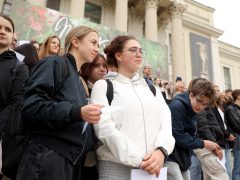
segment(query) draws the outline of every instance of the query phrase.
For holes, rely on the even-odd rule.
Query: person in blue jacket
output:
[[[171,101],[170,107],[172,118],[172,131],[176,142],[175,147],[173,151],[169,156],[165,164],[168,168],[168,180],[190,180],[189,168],[191,164],[191,158],[193,149],[200,148],[206,148],[210,150],[218,149],[219,147],[216,143],[208,140],[204,140],[200,139],[196,136],[196,120],[195,115],[200,112],[208,106],[214,96],[214,91],[212,83],[210,81],[201,78],[191,81],[191,87],[189,91],[178,95]]]

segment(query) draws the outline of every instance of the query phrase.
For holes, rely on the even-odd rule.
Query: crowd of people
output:
[[[152,76],[152,69],[150,65],[144,65],[142,74],[141,72],[144,50],[136,37],[127,35],[117,36],[104,48],[104,55],[99,53],[99,36],[97,31],[91,28],[83,26],[78,26],[71,29],[65,37],[64,52],[60,52],[61,44],[60,38],[54,35],[49,37],[42,43],[33,40],[28,43],[16,46],[16,37],[14,24],[10,17],[0,14],[0,132],[2,138],[6,132],[6,127],[11,116],[16,113],[15,104],[22,103],[20,118],[24,123],[25,134],[28,138],[15,175],[2,170],[3,179],[30,180],[34,179],[43,180],[110,180],[130,180],[132,169],[138,169],[146,172],[150,175],[159,176],[161,168],[167,167],[167,180],[240,180],[240,136],[240,89],[222,91],[209,80],[202,78],[193,79],[188,86],[183,81],[181,77],[177,77],[174,83]],[[23,56],[23,61],[18,60],[17,53]],[[232,149],[234,161],[231,168],[231,155]],[[1,156],[6,157],[2,151]]]

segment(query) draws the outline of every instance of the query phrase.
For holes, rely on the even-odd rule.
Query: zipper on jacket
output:
[[[83,147],[82,150],[73,163],[73,167],[75,165],[78,160],[81,156],[84,150],[86,144],[87,134],[87,129],[86,132],[85,130],[86,134]]]
[[[145,115],[143,105],[141,100],[134,87],[133,83],[132,82],[132,86],[135,93],[141,105],[143,117],[144,129],[145,143],[145,147],[146,155],[148,153],[147,150],[147,139],[146,130]]]

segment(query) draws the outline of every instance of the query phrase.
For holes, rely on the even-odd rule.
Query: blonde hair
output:
[[[96,30],[93,29],[85,26],[79,26],[72,28],[67,35],[65,39],[65,53],[66,53],[71,49],[72,39],[72,38],[76,37],[76,38],[80,39],[84,38],[84,36],[91,32],[96,32],[98,34]]]
[[[50,44],[51,40],[55,38],[59,40],[59,44],[61,48],[61,41],[59,37],[55,35],[52,36],[49,36],[45,41],[40,47],[38,55],[39,57],[39,59],[41,59],[49,55]],[[58,51],[57,55],[59,53]],[[59,50],[60,52],[60,49]]]

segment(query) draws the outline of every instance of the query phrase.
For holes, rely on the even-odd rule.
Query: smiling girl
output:
[[[49,36],[45,41],[40,47],[39,52],[39,59],[41,59],[47,56],[53,55],[57,55],[60,52],[61,42],[59,37],[54,35],[55,36]]]
[[[72,28],[65,38],[65,47],[66,53],[65,57],[55,56],[49,56],[42,61],[35,67],[29,80],[26,86],[25,101],[22,111],[22,115],[26,122],[32,133],[31,139],[21,161],[18,171],[17,180],[71,180],[80,178],[80,164],[87,151],[93,148],[94,142],[92,126],[88,125],[98,123],[100,117],[102,105],[94,104],[87,105],[87,98],[85,90],[81,81],[79,73],[81,66],[85,63],[92,62],[99,50],[99,37],[97,32],[93,29],[82,26]]]

